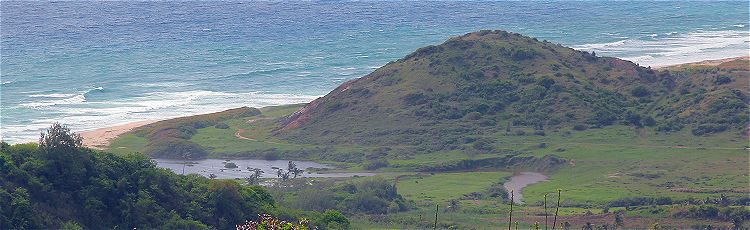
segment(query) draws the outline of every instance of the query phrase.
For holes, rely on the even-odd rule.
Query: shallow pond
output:
[[[245,178],[250,176],[253,172],[247,168],[258,168],[263,171],[262,178],[277,178],[277,168],[286,169],[288,165],[288,160],[254,160],[250,159],[238,160],[206,159],[200,160],[191,160],[187,162],[185,160],[165,159],[153,159],[157,164],[158,167],[169,169],[178,174],[185,174],[199,174],[208,178],[213,173],[217,178],[224,179]],[[375,175],[372,173],[357,173],[335,172],[310,172],[309,168],[333,168],[327,165],[308,161],[294,161],[298,169],[306,170],[299,176],[304,177],[342,177],[365,176],[370,176]],[[236,164],[238,168],[226,168],[224,164],[230,162]]]
[[[513,191],[513,202],[519,204],[523,204],[522,189],[527,186],[536,183],[546,180],[547,178],[546,176],[540,173],[534,172],[520,172],[515,174],[511,177],[509,181],[503,184],[504,188],[509,192]]]

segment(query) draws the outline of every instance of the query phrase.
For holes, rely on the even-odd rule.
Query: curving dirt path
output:
[[[277,144],[282,144],[278,142],[263,140],[265,141],[258,140],[254,138],[243,136],[242,135],[243,132],[247,130],[242,129],[238,129],[235,133],[235,137],[239,138],[238,139],[255,141],[268,143]]]
[[[235,137],[240,138],[238,139],[249,140],[257,141],[257,140],[252,138],[246,137],[241,135],[241,133],[245,131],[244,129],[238,129],[235,133]]]

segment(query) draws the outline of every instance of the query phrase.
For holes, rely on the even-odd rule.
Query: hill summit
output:
[[[324,144],[354,144],[378,146],[410,145],[427,146],[431,149],[449,149],[478,137],[525,130],[541,135],[548,131],[575,130],[604,127],[615,124],[625,124],[637,127],[652,126],[663,132],[673,132],[688,128],[697,136],[730,130],[743,130],[748,124],[747,98],[748,64],[733,64],[731,68],[689,68],[676,71],[650,69],[618,58],[604,57],[505,31],[479,31],[452,38],[440,45],[421,48],[401,59],[390,63],[363,77],[346,82],[325,96],[315,100],[280,121],[280,127],[274,132],[277,136],[297,142]]]

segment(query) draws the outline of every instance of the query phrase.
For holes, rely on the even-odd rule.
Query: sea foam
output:
[[[699,30],[693,32],[682,34],[668,33],[663,36],[646,36],[651,39],[626,39],[613,42],[588,44],[573,46],[573,48],[586,51],[594,51],[601,55],[610,56],[615,56],[638,63],[645,66],[663,66],[684,63],[738,56],[744,56],[748,55],[747,47],[750,40],[750,35],[749,31],[733,30],[707,31]]]

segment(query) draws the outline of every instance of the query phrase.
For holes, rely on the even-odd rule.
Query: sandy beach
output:
[[[697,62],[687,63],[678,64],[672,65],[662,66],[654,67],[658,69],[677,67],[688,66],[717,66],[727,62],[729,62],[737,60],[750,60],[750,56],[740,56],[742,57],[737,57],[727,58],[712,60],[706,60]]]
[[[112,140],[120,135],[130,131],[135,128],[149,124],[159,121],[155,119],[153,120],[148,120],[133,122],[125,124],[110,127],[106,127],[92,130],[84,131],[79,133],[82,137],[84,146],[95,149],[105,149],[109,145],[111,140]]]
[[[685,64],[691,65],[695,65],[712,66],[716,66],[721,64],[724,63],[736,60],[750,60],[750,56],[744,56],[740,57],[737,57],[729,58],[714,60],[706,60],[698,62],[692,63],[687,63]]]

